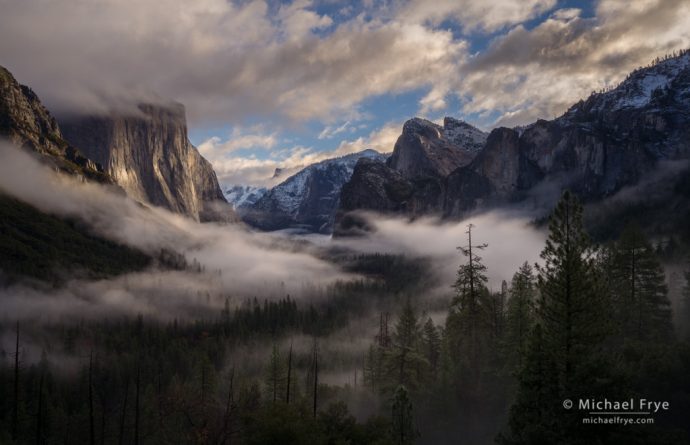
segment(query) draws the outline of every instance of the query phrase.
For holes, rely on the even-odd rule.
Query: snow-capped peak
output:
[[[363,151],[321,161],[306,167],[270,190],[266,197],[272,199],[282,211],[292,216],[296,215],[302,202],[308,194],[309,181],[315,171],[323,172],[328,171],[329,180],[334,184],[333,193],[339,194],[340,187],[349,180],[353,173],[355,164],[361,157],[384,160],[385,156],[372,149],[365,149]]]
[[[443,134],[448,141],[456,145],[469,151],[478,151],[485,145],[488,134],[469,124],[461,120],[458,120],[451,117],[444,117]]]

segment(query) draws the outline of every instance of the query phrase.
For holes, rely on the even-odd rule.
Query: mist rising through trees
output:
[[[592,242],[582,224],[582,207],[573,195],[566,193],[550,217],[548,237],[538,266],[525,263],[497,290],[489,286],[481,253],[491,248],[490,240],[476,239],[470,225],[461,244],[456,282],[446,284],[450,294],[443,311],[427,312],[424,295],[425,266],[415,260],[389,255],[349,256],[344,263],[369,279],[335,285],[327,290],[328,298],[312,303],[289,296],[272,301],[251,297],[231,305],[230,298],[214,319],[158,321],[142,317],[72,323],[56,322],[41,326],[3,324],[1,334],[12,338],[12,349],[4,351],[0,379],[0,443],[31,443],[364,444],[500,443],[507,444],[573,443],[687,443],[690,352],[686,335],[672,324],[671,307],[659,250],[637,227],[630,226],[616,239],[601,246]],[[562,408],[563,399],[600,398],[620,399],[636,397],[670,401],[672,410],[656,417],[655,425],[583,425],[579,413]],[[334,345],[339,335],[364,319],[371,332],[368,343],[349,349]],[[689,284],[683,281],[680,312],[690,308]],[[39,361],[27,359],[38,344],[41,348]]]

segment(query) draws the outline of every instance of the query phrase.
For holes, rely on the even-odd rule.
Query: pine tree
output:
[[[384,351],[378,344],[372,344],[369,348],[365,360],[363,372],[364,384],[372,389],[377,390],[381,388],[383,372]]]
[[[526,261],[512,278],[507,305],[505,345],[507,349],[509,366],[518,371],[522,366],[522,362],[527,349],[527,340],[535,318],[534,312],[536,296],[536,280],[533,273],[533,269]]]
[[[14,378],[13,382],[14,386],[13,399],[12,430],[12,438],[15,442],[19,436],[19,393],[20,383],[19,379],[20,365],[20,350],[19,346],[20,342],[20,336],[19,321],[16,324],[16,334],[14,358]]]
[[[681,319],[681,325],[685,330],[685,336],[690,340],[690,268],[684,275],[685,280],[685,284],[682,293],[682,298],[681,305],[683,316]]]
[[[88,442],[92,445],[95,445],[94,413],[93,392],[93,352],[91,351],[89,359],[88,380],[88,389],[89,411],[89,435],[90,441]]]
[[[596,443],[587,435],[598,433],[597,429],[582,430],[581,420],[559,405],[563,400],[605,396],[609,390],[604,382],[612,381],[601,348],[609,328],[605,319],[606,301],[595,261],[595,251],[582,227],[582,207],[572,194],[565,192],[549,220],[549,235],[541,255],[544,264],[538,268],[537,286],[540,294],[537,310],[537,326],[530,338],[527,355],[518,376],[519,383],[517,400],[511,409],[509,422],[510,432],[501,438],[503,443],[522,444],[571,443]]]
[[[487,350],[487,341],[489,334],[489,292],[487,288],[486,266],[482,262],[481,258],[476,252],[487,248],[487,244],[473,244],[472,235],[472,230],[474,226],[470,224],[467,231],[468,239],[468,245],[457,247],[467,259],[467,263],[460,266],[458,270],[456,282],[453,286],[456,292],[446,323],[446,333],[450,347],[453,351],[452,355],[455,371],[455,380],[464,383],[466,392],[479,392],[481,370],[486,360]]]
[[[631,226],[626,229],[614,247],[610,260],[612,264],[610,268],[611,291],[615,308],[616,323],[622,338],[640,341],[659,340],[667,340],[673,336],[670,302],[667,295],[668,291],[665,281],[665,274],[652,246],[637,227]]]
[[[278,347],[275,343],[272,348],[270,359],[266,372],[265,384],[266,384],[268,398],[274,403],[280,399],[285,392],[285,371]]]
[[[518,377],[518,391],[515,402],[510,410],[509,423],[509,434],[498,436],[498,444],[551,444],[562,443],[558,431],[554,431],[553,426],[557,424],[558,406],[554,406],[554,401],[559,400],[557,376],[553,371],[556,365],[552,362],[552,355],[547,351],[541,326],[537,323],[529,334],[529,339],[525,353],[524,365],[520,370]]]
[[[440,363],[440,357],[441,353],[442,341],[438,328],[434,324],[431,318],[429,316],[424,324],[422,333],[423,343],[423,353],[430,366],[431,376],[433,380],[436,377]]]
[[[409,300],[404,305],[400,316],[394,328],[393,343],[386,356],[386,370],[388,383],[394,388],[402,384],[411,389],[416,389],[419,385],[420,379],[428,367],[428,363],[420,351],[421,329],[417,316]]]
[[[500,292],[493,292],[489,293],[487,312],[488,318],[490,339],[492,340],[491,348],[495,351],[498,342],[503,335],[505,327],[506,315],[506,302],[508,293],[506,280],[502,281],[502,288]]]
[[[312,393],[313,407],[313,417],[316,418],[318,406],[318,396],[319,374],[319,357],[318,344],[315,337],[314,339],[313,348],[313,361],[312,365],[313,373],[313,389]]]
[[[563,393],[567,394],[575,389],[575,376],[578,367],[605,337],[608,327],[603,317],[607,306],[598,271],[595,266],[594,256],[595,251],[582,227],[582,207],[576,197],[566,190],[552,215],[549,224],[549,236],[541,255],[545,265],[538,267],[538,287],[540,294],[538,317],[542,327],[546,345],[558,367],[559,382]]]
[[[418,435],[414,425],[412,404],[407,390],[402,384],[395,389],[392,404],[392,434],[393,442],[398,445],[406,445],[413,444]]]
[[[286,386],[286,404],[290,405],[291,387],[293,383],[292,380],[292,364],[293,346],[291,342],[288,357],[287,379]]]

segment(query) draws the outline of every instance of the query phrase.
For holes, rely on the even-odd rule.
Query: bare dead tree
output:
[[[292,361],[292,357],[293,345],[291,341],[288,358],[287,382],[286,397],[286,404],[288,404],[289,406],[290,401],[291,381]]]

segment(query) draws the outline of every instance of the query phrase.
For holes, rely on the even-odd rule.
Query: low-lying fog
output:
[[[487,266],[491,288],[499,290],[502,279],[508,280],[523,261],[537,261],[545,235],[530,225],[528,216],[496,212],[476,216],[466,221],[449,223],[430,218],[409,221],[372,214],[365,215],[376,231],[366,238],[334,239],[317,235],[295,237],[254,232],[240,225],[202,224],[160,208],[142,206],[111,187],[82,181],[56,173],[38,162],[30,155],[7,144],[0,144],[0,190],[51,214],[80,219],[97,234],[142,250],[155,256],[161,249],[170,249],[184,255],[189,262],[198,261],[204,272],[146,270],[105,280],[72,280],[57,290],[19,284],[2,290],[0,319],[59,319],[76,315],[80,317],[96,317],[121,313],[140,314],[166,319],[202,316],[209,309],[216,311],[221,308],[227,297],[238,303],[249,297],[272,298],[290,295],[297,299],[314,297],[314,290],[338,281],[356,278],[324,259],[324,248],[337,247],[363,253],[395,253],[428,258],[439,278],[436,289],[430,289],[429,294],[448,294],[458,266],[463,259],[456,247],[466,244],[467,224],[474,224],[473,243],[490,245],[480,254]]]

